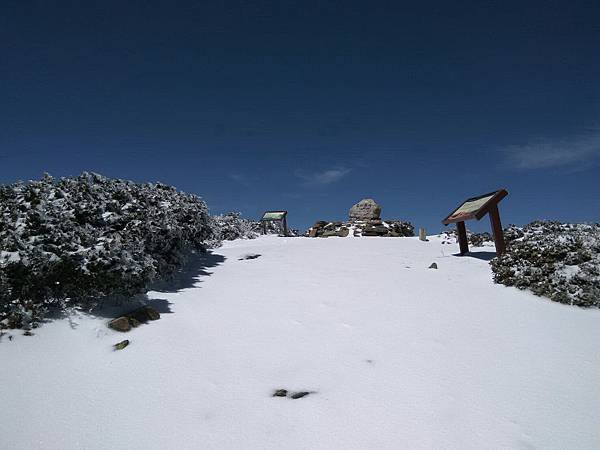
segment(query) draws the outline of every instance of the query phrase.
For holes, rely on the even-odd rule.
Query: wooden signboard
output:
[[[261,223],[263,224],[263,234],[266,234],[266,222],[277,222],[281,223],[282,233],[287,236],[288,232],[287,225],[287,211],[266,211],[263,215],[261,219]]]
[[[468,253],[468,244],[465,223],[466,220],[474,219],[479,220],[487,214],[489,214],[497,254],[499,255],[503,253],[505,249],[504,237],[499,214],[498,203],[509,194],[504,188],[496,191],[467,199],[451,212],[442,222],[445,226],[451,223],[456,223],[461,254]]]

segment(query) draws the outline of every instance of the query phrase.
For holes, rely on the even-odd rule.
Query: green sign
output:
[[[493,194],[483,197],[465,201],[458,209],[454,211],[448,219],[452,220],[460,218],[468,215],[477,211],[487,203],[494,195]]]
[[[283,211],[270,211],[268,212],[267,212],[263,215],[262,220],[283,220],[287,212]]]

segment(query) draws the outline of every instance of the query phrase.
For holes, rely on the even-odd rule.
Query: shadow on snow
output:
[[[490,251],[476,251],[474,252],[469,252],[463,255],[459,253],[453,254],[453,256],[464,257],[469,257],[482,260],[485,261],[490,261],[497,256],[495,251],[488,252]]]
[[[222,255],[214,253],[210,252],[196,254],[192,255],[187,262],[182,268],[167,279],[157,281],[149,286],[149,290],[166,293],[174,293],[194,287],[200,282],[202,282],[202,278],[213,274],[206,269],[213,268],[224,262],[226,258]]]
[[[60,311],[54,311],[47,315],[44,322],[65,317],[73,329],[78,326],[76,319],[79,314],[111,319],[118,317],[139,307],[147,305],[152,307],[162,314],[173,313],[171,306],[172,302],[163,298],[151,298],[145,293],[126,298],[106,298],[96,307],[88,311],[67,309]],[[148,288],[148,292],[161,293],[176,293],[186,289],[196,287],[204,278],[213,274],[208,269],[213,268],[224,262],[226,258],[222,255],[209,252],[204,253],[192,254],[182,268],[166,279],[154,281]]]

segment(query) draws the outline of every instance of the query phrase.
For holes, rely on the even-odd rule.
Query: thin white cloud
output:
[[[237,183],[238,183],[244,186],[248,186],[251,184],[249,179],[245,175],[237,173],[230,173],[228,177]]]
[[[508,163],[513,167],[519,169],[539,169],[560,167],[567,166],[582,166],[593,165],[600,157],[600,133],[596,132],[585,136],[579,136],[560,140],[544,139],[538,139],[522,145],[516,145],[510,146],[504,149],[506,154]]]
[[[328,185],[339,181],[348,175],[351,171],[351,169],[341,167],[343,168],[334,168],[323,171],[311,173],[300,172],[296,172],[296,176],[297,176],[303,180],[303,184],[308,185],[318,186],[323,185]]]

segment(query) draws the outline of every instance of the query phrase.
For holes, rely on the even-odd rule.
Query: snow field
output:
[[[32,338],[13,331],[14,340],[0,340],[0,448],[86,448],[338,449],[457,448],[599,448],[600,438],[597,416],[600,411],[600,311],[574,308],[493,283],[487,259],[490,248],[471,249],[476,257],[456,257],[457,245],[442,245],[440,237],[430,236],[427,243],[414,238],[307,239],[270,237],[229,242],[215,251],[193,283],[183,282],[165,292],[151,291],[147,299],[162,312],[162,318],[123,334],[105,328],[107,319],[79,314],[43,325]],[[299,400],[271,397],[277,388],[315,392]],[[132,344],[122,351],[112,351],[112,344],[127,338]],[[257,259],[239,260],[249,254],[261,254]],[[439,270],[426,268],[435,261]]]

